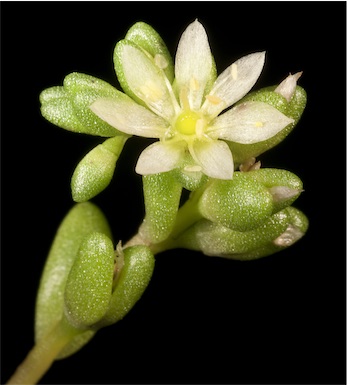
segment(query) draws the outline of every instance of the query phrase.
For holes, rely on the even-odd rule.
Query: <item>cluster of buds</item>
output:
[[[175,248],[184,248],[200,251],[206,255],[243,260],[252,260],[272,254],[294,244],[304,235],[308,227],[307,217],[292,205],[303,191],[303,183],[294,173],[280,169],[262,168],[256,158],[282,141],[298,123],[306,104],[306,93],[297,83],[301,73],[290,75],[277,85],[250,92],[260,75],[265,62],[265,52],[256,52],[243,57],[228,67],[218,76],[204,26],[197,20],[188,26],[180,39],[174,61],[162,39],[152,27],[142,22],[136,23],[115,47],[114,56],[115,71],[124,93],[104,81],[85,74],[73,73],[66,77],[62,86],[48,88],[41,93],[42,114],[50,122],[70,131],[104,137],[104,141],[86,154],[76,167],[71,180],[72,197],[76,204],[67,215],[59,228],[42,276],[36,307],[36,340],[42,340],[58,321],[69,325],[72,337],[58,356],[66,357],[81,348],[99,329],[123,318],[141,296],[151,279],[156,254]],[[114,243],[105,215],[90,201],[111,183],[118,159],[132,135],[158,139],[142,152],[134,168],[142,176],[145,211],[145,217],[136,235],[122,246],[121,241]],[[189,197],[182,203],[182,192],[188,189]]]

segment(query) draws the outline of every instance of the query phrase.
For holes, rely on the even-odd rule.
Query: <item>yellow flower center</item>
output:
[[[178,117],[176,121],[175,127],[178,132],[185,135],[189,135],[196,134],[196,129],[197,123],[200,118],[200,116],[196,113],[190,110],[186,111],[183,111]]]

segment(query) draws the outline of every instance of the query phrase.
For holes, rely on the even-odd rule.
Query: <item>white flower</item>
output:
[[[150,145],[141,153],[136,166],[136,172],[143,175],[161,173],[179,167],[188,150],[194,163],[188,167],[189,170],[200,171],[210,177],[222,179],[232,179],[234,166],[232,154],[226,141],[250,144],[266,140],[275,135],[293,121],[271,106],[262,102],[246,102],[229,109],[228,108],[245,96],[251,89],[260,75],[265,61],[265,52],[257,52],[243,57],[232,64],[219,75],[207,94],[207,88],[213,68],[213,60],[205,29],[198,21],[193,21],[183,33],[178,45],[175,61],[175,88],[167,79],[164,72],[166,61],[160,56],[153,57],[135,44],[123,44],[120,54],[125,79],[132,93],[144,102],[147,108],[138,104],[132,99],[125,95],[116,99],[99,98],[91,106],[92,111],[102,119],[119,130],[127,134],[160,139]]]

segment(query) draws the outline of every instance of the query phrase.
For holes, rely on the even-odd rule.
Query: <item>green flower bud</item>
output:
[[[299,197],[303,190],[303,185],[301,179],[291,172],[286,170],[269,168],[263,168],[243,173],[243,176],[257,182],[261,183],[265,187],[266,187],[272,196],[273,200],[273,213],[277,212],[290,205]]]
[[[240,260],[251,260],[270,255],[296,243],[306,233],[308,226],[308,221],[305,215],[300,211],[291,207],[285,209],[276,213],[266,220],[265,223],[257,228],[249,231],[236,231],[216,223],[203,219],[198,222],[179,237],[175,242],[174,247],[182,247],[203,252],[205,255],[222,257]]]
[[[85,128],[81,122],[76,115],[75,110],[69,97],[66,91],[63,87],[59,86],[56,86],[43,90],[40,95],[41,111],[42,116],[46,119],[53,124],[70,131],[79,132],[84,132]]]
[[[42,116],[52,123],[60,127],[70,131],[105,137],[113,137],[120,132],[98,117],[90,110],[89,106],[97,99],[105,97],[115,98],[123,94],[107,83],[92,76],[79,73],[72,73],[65,77],[63,87],[58,86],[49,88],[45,90],[40,94],[41,110]]]
[[[40,281],[36,302],[35,317],[35,340],[36,342],[45,337],[56,324],[62,319],[64,312],[64,293],[68,275],[75,260],[82,241],[87,235],[93,232],[100,232],[111,238],[111,231],[106,218],[99,208],[90,202],[76,204],[67,214],[61,223],[57,231],[47,258]],[[92,331],[86,331],[75,337],[70,344],[66,346],[60,354],[58,358],[62,358],[72,354],[90,340],[95,333]]]
[[[75,202],[84,202],[96,196],[108,186],[112,179],[117,161],[127,139],[124,135],[120,135],[108,139],[103,143],[97,146],[93,149],[80,161],[73,174],[71,181],[72,196]]]
[[[277,238],[260,247],[249,252],[237,255],[230,256],[230,258],[242,260],[251,260],[260,258],[271,255],[275,253],[285,249],[291,246],[301,239],[305,235],[307,231],[309,226],[309,222],[307,216],[299,210],[293,207],[287,207],[286,209],[281,211],[280,213],[285,212],[288,217],[288,224],[284,232],[280,234]]]
[[[234,230],[241,231],[249,231],[263,224],[270,216],[273,212],[273,197],[267,188],[260,183],[248,177],[247,173],[235,172],[232,180],[213,180],[207,187],[200,198],[199,205],[199,210],[203,217],[211,221],[222,225]]]
[[[119,257],[123,259],[122,266],[117,274],[115,278],[115,285],[110,302],[108,311],[102,319],[96,326],[99,328],[115,323],[122,319],[133,307],[140,298],[147,287],[151,279],[153,273],[155,262],[154,256],[148,247],[141,245],[126,247],[123,251],[118,250]]]
[[[143,49],[147,52],[153,57],[159,68],[163,69],[168,80],[172,83],[174,76],[174,68],[173,61],[168,49],[163,40],[157,32],[149,25],[143,22],[137,22],[129,29],[125,37],[126,40],[131,41]]]
[[[143,185],[145,208],[146,213],[145,218],[140,230],[142,237],[152,243],[157,243],[167,238],[173,229],[180,201],[182,189],[181,185],[176,180],[171,173],[160,173],[151,175],[143,176]]]
[[[80,73],[71,73],[64,78],[64,87],[68,93],[74,107],[77,118],[81,121],[85,128],[84,133],[106,137],[111,137],[119,134],[124,135],[124,133],[120,132],[98,117],[89,109],[90,105],[96,100],[102,98],[115,98],[122,97],[124,94],[106,82],[92,76]]]

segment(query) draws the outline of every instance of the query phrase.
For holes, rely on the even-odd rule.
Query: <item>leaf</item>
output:
[[[117,282],[110,302],[109,309],[101,321],[95,327],[100,328],[114,323],[124,318],[142,296],[150,281],[153,273],[155,262],[154,257],[148,246],[138,245],[126,248],[123,250],[124,256],[124,264],[119,274],[119,277],[116,277]]]
[[[68,275],[77,255],[78,250],[84,237],[93,232],[101,232],[111,238],[111,231],[106,218],[99,208],[90,202],[87,202],[74,205],[65,216],[58,229],[55,236],[46,261],[40,281],[36,300],[35,319],[35,340],[36,342],[43,338],[62,319],[64,310],[64,297],[65,287]],[[58,358],[62,358],[72,354],[91,339],[95,332],[88,331],[78,336],[68,345],[63,349]]]
[[[106,235],[97,232],[93,232],[85,238],[81,245],[76,258],[69,273],[65,289],[65,315],[71,324],[79,329],[87,328],[94,325],[104,316],[108,309],[112,293],[112,289],[114,268],[114,257],[115,253],[112,241]]]
[[[106,188],[112,180],[117,161],[128,137],[121,135],[107,139],[104,143],[97,146],[88,153],[78,164],[72,176],[71,183],[72,195],[74,202],[83,202],[93,198]]]

